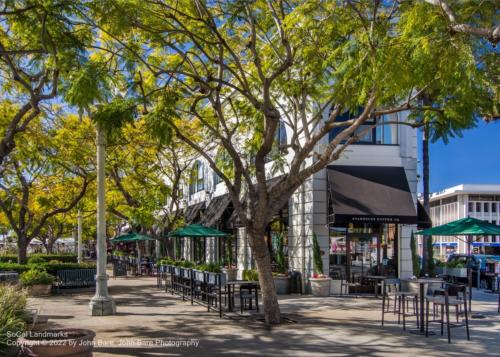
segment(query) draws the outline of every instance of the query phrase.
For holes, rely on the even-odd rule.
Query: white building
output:
[[[375,272],[404,277],[412,276],[410,244],[411,232],[417,230],[417,141],[416,130],[406,125],[388,124],[373,127],[359,142],[348,147],[341,158],[308,179],[293,195],[286,206],[276,215],[274,223],[269,226],[267,240],[271,251],[275,250],[275,239],[281,229],[285,231],[285,250],[290,270],[301,271],[303,283],[312,275],[312,250],[313,232],[317,236],[323,255],[324,274],[349,279]],[[185,213],[186,223],[200,223],[234,233],[233,250],[239,273],[254,266],[244,228],[238,226],[237,220],[232,212],[229,196],[219,178],[211,171],[201,158],[193,166],[190,184],[185,191],[186,204]],[[221,258],[221,252],[225,250],[223,240],[211,238],[197,243],[188,239],[180,240],[178,249],[186,259],[199,260],[201,251],[206,252],[203,258],[214,261]],[[392,122],[405,120],[405,112],[384,119]],[[277,138],[281,141],[291,134],[280,128]],[[337,132],[333,131],[319,145],[324,145],[335,136]]]
[[[463,184],[454,186],[432,194],[430,200],[430,215],[433,225],[436,226],[467,217],[471,217],[483,220],[498,225],[500,224],[500,185],[468,184]],[[436,254],[442,259],[444,259],[450,254],[454,253],[467,254],[467,245],[463,240],[456,237],[445,237],[437,236],[432,239]],[[494,236],[477,237],[473,245],[474,252],[486,254],[500,254],[500,237]]]

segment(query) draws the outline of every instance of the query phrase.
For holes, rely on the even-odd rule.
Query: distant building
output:
[[[440,225],[462,218],[471,217],[483,220],[500,226],[500,185],[472,184],[462,184],[454,186],[432,194],[430,200],[430,216],[434,227]],[[433,244],[435,249],[435,255],[443,259],[453,253],[459,253],[463,254],[467,253],[467,246],[463,240],[456,237],[435,236]],[[500,254],[500,236],[483,236],[475,238],[473,245],[473,253],[484,254]]]

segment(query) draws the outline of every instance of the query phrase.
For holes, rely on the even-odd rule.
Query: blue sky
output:
[[[464,183],[489,184],[500,184],[500,122],[486,124],[480,120],[477,127],[469,130],[463,131],[463,137],[451,138],[447,145],[440,141],[430,145],[430,191],[435,192],[448,187]],[[421,162],[421,133],[419,133],[419,141],[418,145],[419,155],[419,162]],[[419,181],[419,192],[422,192],[422,185]],[[421,168],[419,165],[419,174],[421,174]]]

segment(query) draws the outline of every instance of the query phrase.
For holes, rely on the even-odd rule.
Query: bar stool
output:
[[[467,305],[467,289],[465,285],[453,284],[447,284],[444,289],[444,295],[435,295],[426,297],[426,337],[428,337],[428,330],[429,322],[440,322],[441,326],[441,336],[443,335],[444,323],[444,312],[446,312],[446,319],[448,343],[451,343],[451,336],[450,331],[451,327],[457,327],[462,326],[457,324],[451,324],[449,316],[449,307],[454,305],[457,309],[457,317],[458,315],[458,309],[462,304],[464,308],[465,326],[467,335],[467,339],[470,340]],[[440,320],[433,320],[429,321],[429,309],[431,301],[434,306],[440,306]]]

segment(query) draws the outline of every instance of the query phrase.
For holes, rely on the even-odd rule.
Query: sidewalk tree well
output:
[[[1,90],[0,101],[0,166],[16,146],[15,138],[25,132],[34,119],[40,116],[45,106],[54,101],[58,94],[61,81],[82,58],[80,55],[92,36],[89,27],[78,19],[74,10],[83,4],[77,0],[66,0],[30,1],[22,0],[20,1],[2,1],[0,7],[0,20],[2,24],[0,28],[0,86]]]
[[[92,5],[92,22],[107,39],[105,45],[109,53],[122,55],[128,65],[127,72],[143,100],[145,118],[155,134],[166,140],[175,136],[189,145],[205,160],[226,185],[241,223],[245,228],[258,269],[266,322],[272,324],[282,321],[272,278],[270,255],[264,239],[266,226],[272,217],[306,179],[339,157],[348,146],[364,134],[366,120],[406,111],[415,114],[435,109],[422,104],[421,94],[432,85],[434,97],[442,99],[442,107],[435,111],[440,123],[446,125],[460,117],[469,104],[492,108],[494,99],[484,73],[473,60],[478,38],[450,32],[439,8],[422,2],[364,2],[302,1],[208,2],[192,0],[139,2],[133,0]],[[281,125],[286,129],[288,140],[276,150],[276,135]],[[273,171],[283,171],[284,175],[271,189],[267,180]],[[213,157],[221,149],[231,164],[223,166]],[[353,115],[349,121],[338,121],[339,116],[349,110]],[[329,141],[329,134],[333,129],[337,134]],[[422,32],[429,32],[431,36],[422,37]],[[435,63],[433,70],[427,63]]]
[[[3,224],[8,225],[16,235],[18,247],[18,263],[26,263],[27,248],[31,240],[40,236],[47,227],[49,222],[71,211],[84,196],[94,177],[89,174],[89,168],[93,165],[88,155],[88,148],[82,144],[88,129],[89,122],[80,123],[74,115],[56,119],[45,115],[35,119],[26,131],[27,135],[15,137],[15,148],[3,163],[0,181],[0,218]],[[64,134],[70,131],[73,133],[71,139]],[[63,137],[64,145],[60,145]]]

